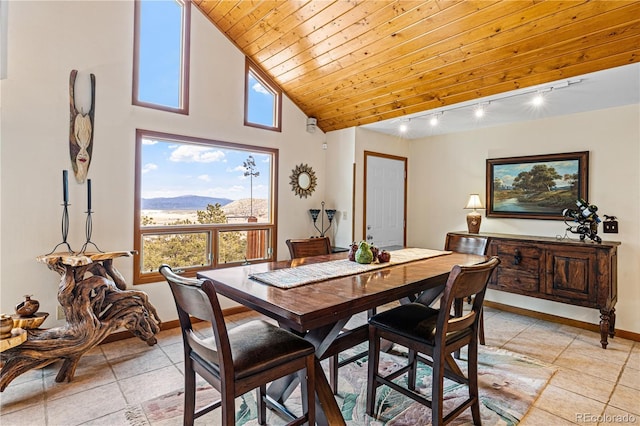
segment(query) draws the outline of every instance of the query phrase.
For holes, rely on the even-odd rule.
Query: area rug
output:
[[[482,424],[486,426],[516,425],[522,419],[555,372],[555,367],[541,361],[500,349],[483,346],[479,349],[478,369]],[[367,366],[366,358],[347,365],[339,369],[339,393],[336,397],[347,425],[367,425],[410,426],[431,424],[431,410],[384,386],[378,388],[376,402],[376,419],[365,414]],[[183,395],[182,389],[128,408],[126,414],[131,426],[178,424],[182,417]],[[236,412],[237,425],[257,426],[255,393],[251,392],[236,400]],[[445,379],[445,412],[468,396],[466,387]],[[381,354],[380,371],[391,371],[406,363],[406,355],[399,350]],[[418,387],[423,394],[430,398],[431,382],[431,368],[421,364],[418,375]],[[197,403],[203,405],[219,394],[207,385],[202,385],[197,390]],[[468,408],[462,415],[453,421],[452,425],[472,425],[471,413]],[[295,413],[300,411],[299,396],[294,393],[286,404]],[[268,412],[268,425],[281,425],[287,422],[275,413]],[[206,425],[219,422],[219,414],[215,411],[202,418]],[[402,377],[396,380],[406,380]]]

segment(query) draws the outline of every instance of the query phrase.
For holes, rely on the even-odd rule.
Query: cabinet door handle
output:
[[[519,249],[516,249],[514,253],[514,265],[516,265],[520,264],[522,260],[522,257],[521,253]]]

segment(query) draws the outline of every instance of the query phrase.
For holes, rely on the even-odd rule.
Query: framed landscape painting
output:
[[[576,209],[576,199],[582,198],[588,202],[588,167],[589,151],[579,152],[493,159],[487,159],[486,170],[487,217],[539,219],[563,219],[562,211],[567,208]]]

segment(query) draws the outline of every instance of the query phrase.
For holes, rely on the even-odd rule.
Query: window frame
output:
[[[254,63],[247,57],[245,57],[245,85],[244,108],[244,125],[251,127],[280,132],[282,131],[282,91],[278,85],[264,72]],[[249,112],[249,75],[252,74],[259,82],[273,93],[275,98],[274,106],[275,122],[276,126],[269,126],[252,122],[248,120]]]
[[[134,0],[134,43],[132,93],[132,105],[164,111],[187,115],[189,114],[189,102],[190,50],[191,0],[172,0],[182,5],[182,24],[181,47],[181,70],[180,74],[181,80],[179,98],[179,108],[143,101],[138,98],[140,57],[140,23],[141,15],[140,4],[141,0]]]
[[[144,235],[172,234],[203,232],[210,233],[208,240],[210,244],[207,248],[208,252],[211,256],[211,265],[184,268],[184,276],[195,277],[198,271],[242,265],[243,261],[223,263],[218,262],[217,250],[220,232],[237,231],[267,230],[270,235],[270,245],[267,249],[267,258],[250,260],[254,263],[262,263],[277,260],[278,186],[278,164],[279,150],[274,148],[234,143],[166,133],[141,129],[136,129],[135,164],[134,217],[134,264],[133,285],[163,281],[162,275],[157,271],[144,273],[140,270],[143,256],[142,244]],[[184,144],[197,144],[251,152],[260,152],[269,153],[273,157],[271,177],[271,196],[269,209],[271,213],[270,223],[234,223],[150,226],[143,227],[141,223],[142,148],[142,139],[159,139]]]

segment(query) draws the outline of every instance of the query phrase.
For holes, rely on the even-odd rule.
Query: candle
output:
[[[68,202],[68,172],[67,170],[63,170],[63,200],[65,204],[65,206]]]
[[[88,179],[87,182],[87,197],[88,212],[91,212],[91,179]]]

